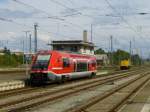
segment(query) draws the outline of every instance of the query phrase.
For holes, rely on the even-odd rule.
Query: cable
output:
[[[143,37],[140,33],[135,30],[128,22],[125,18],[124,20],[124,18],[120,13],[119,14],[117,10],[116,12],[116,9],[112,6],[108,0],[105,0],[109,7],[116,13],[118,13],[116,14],[120,16],[120,17],[124,22],[124,23],[128,25],[131,30],[135,32],[137,36],[144,39],[144,40],[146,43],[147,41],[145,41],[145,39],[146,38],[143,38]]]
[[[30,28],[28,27],[32,28],[32,27],[24,24],[18,23],[12,20],[13,19],[9,19],[2,17],[0,17],[0,20],[3,21],[12,23],[22,26],[26,27]]]
[[[13,1],[18,3],[22,5],[24,5],[28,7],[30,7],[36,10],[44,13],[48,15],[50,15],[48,13],[40,9],[36,8],[31,5],[27,4],[23,2],[21,2],[18,0],[13,0]],[[62,21],[64,21],[69,24],[70,24],[79,28],[82,28],[83,31],[84,27],[80,25],[75,24],[70,22],[65,21],[64,19],[53,16],[49,16],[48,18],[54,19],[58,19]],[[76,10],[71,8],[70,8],[65,5],[61,4],[61,3],[54,0],[50,0],[53,2],[66,8],[70,10]],[[79,14],[82,15],[82,13],[77,11],[76,12],[78,13],[75,14],[73,14],[62,16],[63,17],[67,16],[66,17],[68,16],[77,15]],[[84,15],[83,14],[83,16],[84,16]],[[91,15],[91,17],[92,17],[92,16]]]
[[[65,7],[65,8],[76,12],[78,13],[67,15],[66,16],[66,17],[80,14],[81,15],[85,16],[85,15],[76,10],[66,6],[66,5],[63,4],[54,0],[50,0],[57,4],[63,6],[61,7]],[[20,0],[13,0],[13,1],[26,6],[29,7],[31,7],[36,10],[44,13],[48,15],[49,15],[47,12],[40,9],[36,8],[31,5],[29,5],[19,1]],[[80,25],[75,24],[70,22],[64,21],[69,24],[70,24],[79,28],[85,29],[84,28],[84,27]],[[48,18],[57,19],[58,19],[58,17],[56,16],[52,16]],[[64,20],[65,19],[60,19],[60,17],[59,20],[65,21]],[[51,34],[57,35],[59,34],[53,33]],[[92,16],[88,16],[92,18],[94,17]],[[65,17],[65,16],[64,15],[64,17]],[[47,31],[46,30],[46,32],[47,32]]]
[[[46,14],[47,15],[50,17],[47,18],[54,19],[63,21],[65,20],[56,16],[52,16],[50,15],[50,16],[48,15],[50,14],[46,12],[46,11],[36,8],[31,5],[25,3],[17,0],[11,0],[17,3],[25,6],[30,7],[40,12],[42,12]]]
[[[8,22],[22,26],[32,29],[33,29],[33,26],[26,25],[24,24],[18,23],[11,19],[7,19],[2,17],[0,17],[0,20],[3,21]],[[51,34],[58,36],[64,36],[62,37],[72,38],[65,35],[55,33],[47,31],[43,29],[40,29],[40,31],[42,31],[46,33]]]
[[[34,9],[44,13],[48,15],[48,13],[40,9],[34,7],[30,5],[24,3],[17,0],[13,0],[13,1],[26,6],[29,7],[30,7]],[[47,18],[58,19],[62,21],[66,21],[64,19],[55,17],[56,16],[52,16]],[[75,25],[74,23],[68,22],[68,23],[78,27],[78,28],[82,28],[81,27],[80,25]],[[81,12],[77,13],[75,14],[81,14],[79,13]],[[65,15],[66,17],[70,15]],[[57,2],[56,1],[56,3],[57,3]]]
[[[73,6],[74,4],[72,0],[66,0],[69,1]]]
[[[80,15],[82,14],[78,12],[76,13],[70,14],[62,16],[63,17],[75,16],[76,15]]]
[[[141,34],[141,32],[137,32],[128,22],[125,18],[124,20],[124,18],[121,14],[117,12],[115,8],[110,4],[108,0],[105,0],[111,9],[113,9],[113,11],[117,13],[119,16],[120,14],[120,18],[129,26],[131,30],[133,30],[140,39],[142,38],[144,42],[148,44],[149,45],[148,41],[146,41],[146,40]]]
[[[77,12],[78,16],[79,15],[85,16],[90,18],[94,18],[94,16],[84,14],[81,12],[75,9],[69,7],[55,0],[49,0],[52,2],[65,8],[72,11],[73,12]],[[74,14],[73,13],[73,15],[74,15]]]
[[[72,11],[77,12],[78,12],[78,11],[65,5],[55,0],[49,0],[52,2],[65,8]]]

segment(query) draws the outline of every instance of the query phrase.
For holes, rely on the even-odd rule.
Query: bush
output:
[[[20,55],[18,56],[14,54],[5,53],[4,55],[0,55],[0,67],[16,67],[22,64],[23,62],[23,55]]]

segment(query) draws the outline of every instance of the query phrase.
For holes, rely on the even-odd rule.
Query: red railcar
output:
[[[49,81],[54,81],[59,82],[71,79],[91,76],[91,77],[96,75],[96,58],[93,56],[78,54],[69,53],[65,52],[55,51],[39,51],[35,56],[32,61],[32,66],[30,75],[30,79],[32,83],[41,83]]]

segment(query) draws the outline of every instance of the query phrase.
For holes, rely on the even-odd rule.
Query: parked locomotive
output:
[[[42,84],[49,81],[60,82],[61,82],[72,79],[84,77],[92,77],[96,75],[96,57],[87,55],[70,53],[58,51],[39,51],[34,57],[32,60],[32,65],[31,69],[30,78],[31,84]]]
[[[124,60],[123,59],[120,63],[120,69],[123,70],[129,69],[131,67],[130,60],[128,59]]]

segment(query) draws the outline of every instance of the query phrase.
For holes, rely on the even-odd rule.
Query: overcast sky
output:
[[[0,0],[0,47],[6,46],[14,50],[22,50],[23,46],[22,43],[23,39],[26,43],[25,32],[23,31],[31,31],[32,36],[33,38],[33,27],[34,23],[38,23],[38,49],[50,49],[46,44],[52,40],[59,40],[82,39],[82,34],[83,30],[88,30],[88,38],[90,42],[90,31],[91,23],[93,26],[93,41],[97,47],[101,47],[106,50],[110,50],[110,35],[114,36],[113,37],[114,50],[119,49],[129,50],[129,41],[132,41],[132,47],[134,52],[140,52],[144,57],[148,57],[150,53],[150,35],[150,4],[150,0]]]

